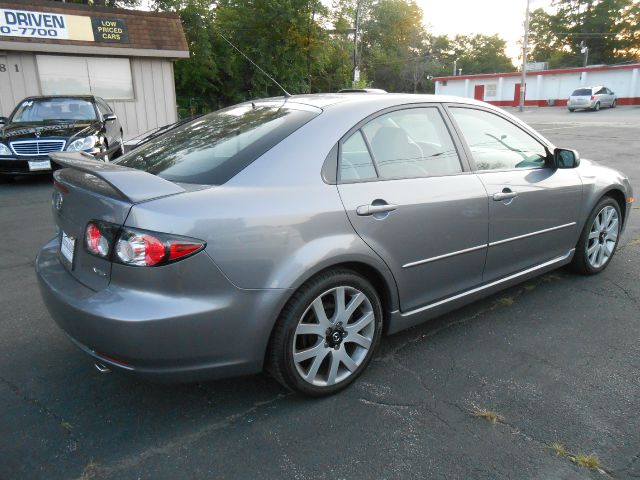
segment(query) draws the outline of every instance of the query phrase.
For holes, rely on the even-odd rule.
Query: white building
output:
[[[618,105],[640,105],[640,64],[613,66],[591,66],[580,68],[534,71],[528,73],[526,77],[526,93],[525,106],[565,106],[570,95],[577,87],[604,85],[614,92],[618,98]],[[465,75],[434,78],[436,94],[451,95],[479,99],[498,106],[518,106],[521,84],[521,72],[508,73]]]
[[[9,116],[19,101],[28,96],[90,94],[104,98],[114,111],[123,127],[125,140],[152,129],[177,121],[177,112],[173,65],[174,59],[190,57],[187,44],[178,14],[136,11],[39,0],[0,0],[0,116]]]

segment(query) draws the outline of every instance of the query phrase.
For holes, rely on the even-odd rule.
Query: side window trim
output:
[[[474,173],[479,172],[517,171],[532,170],[536,170],[549,167],[547,163],[541,167],[510,168],[491,170],[484,170],[478,169],[470,148],[459,125],[457,123],[450,108],[464,108],[482,111],[496,116],[508,122],[525,133],[545,148],[548,157],[552,155],[553,145],[548,144],[528,130],[523,128],[518,124],[514,122],[510,119],[491,109],[476,105],[461,103],[444,103],[446,114],[454,126],[456,133],[459,137],[464,149],[472,170]]]
[[[475,173],[471,163],[473,160],[466,148],[466,144],[461,141],[456,126],[451,120],[447,111],[443,103],[420,102],[393,106],[377,111],[361,120],[345,133],[340,139],[337,144],[338,148],[337,157],[335,161],[336,175],[336,184],[342,184],[339,173],[342,153],[342,144],[369,122],[383,115],[396,111],[417,108],[434,108],[438,110],[448,133],[454,145],[460,164],[462,171],[458,173],[447,175],[461,175]],[[366,135],[361,133],[373,162],[378,177],[376,178],[357,180],[351,180],[343,183],[360,183],[376,181],[380,181],[399,180],[395,179],[383,178],[379,176],[378,168]],[[427,175],[427,177],[415,177],[418,178],[434,178]]]
[[[364,142],[370,157],[372,161],[373,166],[376,173],[376,179],[379,180],[383,177],[381,177],[378,165],[375,155],[371,146],[369,140],[361,128],[358,130]]]

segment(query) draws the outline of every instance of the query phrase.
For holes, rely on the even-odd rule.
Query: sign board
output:
[[[128,43],[128,32],[126,22],[121,19],[98,17],[91,17],[91,22],[92,24],[94,37],[96,42],[105,42]]]
[[[69,40],[97,42],[129,43],[127,26],[125,20],[112,18],[92,17],[45,12],[8,9],[0,9],[0,38],[5,36],[60,40]]]

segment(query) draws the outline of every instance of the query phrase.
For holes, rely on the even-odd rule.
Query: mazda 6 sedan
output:
[[[41,249],[36,264],[42,294],[53,319],[103,369],[120,370],[169,381],[191,381],[268,371],[287,388],[313,396],[335,393],[353,382],[369,364],[382,335],[397,332],[524,280],[570,263],[581,274],[598,274],[611,262],[634,199],[629,181],[622,173],[580,158],[575,150],[558,148],[512,115],[485,103],[460,98],[424,95],[343,93],[274,98],[240,104],[198,118],[165,132],[112,163],[97,162],[84,153],[59,153],[50,155],[61,168],[55,172],[52,209],[59,233]]]

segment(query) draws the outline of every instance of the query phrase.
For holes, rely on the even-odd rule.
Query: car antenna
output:
[[[228,39],[220,32],[218,31],[219,35],[233,48],[238,52],[245,58],[261,72],[266,76],[276,85],[284,92],[285,99],[291,97],[291,94],[285,90],[283,86],[279,83],[270,75],[258,65],[254,62],[243,52],[237,47]]]

